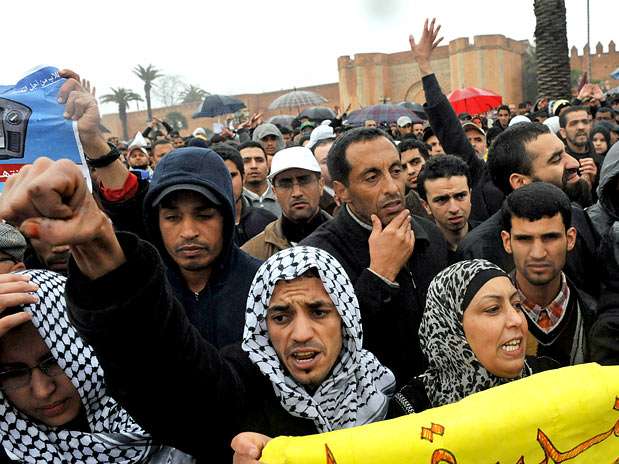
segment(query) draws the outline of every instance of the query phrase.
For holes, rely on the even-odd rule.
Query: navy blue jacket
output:
[[[211,150],[197,147],[188,147],[174,150],[164,157],[157,166],[148,188],[140,188],[137,196],[125,204],[109,203],[103,204],[115,223],[129,224],[126,218],[131,215],[144,218],[144,230],[137,230],[127,227],[118,229],[133,232],[143,236],[156,246],[166,265],[167,278],[191,322],[205,339],[218,348],[240,341],[243,333],[246,301],[253,278],[261,262],[242,252],[234,242],[235,209],[230,174],[221,157]],[[206,287],[197,294],[189,289],[178,267],[165,250],[158,225],[158,207],[152,205],[155,199],[165,188],[179,184],[192,184],[207,188],[223,203],[219,209],[224,219],[223,248]]]

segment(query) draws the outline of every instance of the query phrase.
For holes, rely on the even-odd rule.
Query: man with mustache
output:
[[[558,188],[548,183],[536,182],[514,191],[508,196],[502,208],[502,239],[505,250],[513,256],[515,267],[511,277],[522,298],[523,312],[527,320],[530,334],[527,345],[527,355],[551,357],[563,367],[590,361],[589,332],[595,317],[595,301],[575,286],[573,282],[563,273],[567,255],[575,246],[577,231],[571,224],[572,209],[567,195]]]
[[[279,251],[295,245],[309,235],[322,224],[332,218],[329,214],[320,209],[320,201],[324,185],[321,176],[321,168],[310,149],[297,146],[281,150],[274,155],[271,165],[269,180],[282,211],[282,217],[266,226],[263,232],[255,236],[242,246],[242,250],[258,259],[265,260]]]
[[[334,219],[322,225],[300,244],[324,249],[335,257],[343,266],[354,285],[359,301],[364,333],[364,347],[374,353],[383,364],[392,369],[399,384],[423,371],[425,363],[420,350],[417,334],[428,286],[433,277],[447,265],[447,246],[437,227],[428,220],[411,215],[405,204],[405,192],[406,174],[402,165],[402,158],[391,138],[382,130],[375,128],[357,128],[349,131],[336,140],[329,153],[327,161],[336,195],[342,202],[342,207]]]
[[[167,276],[177,298],[182,304],[189,319],[205,339],[219,348],[240,340],[243,332],[245,300],[255,273],[260,262],[240,251],[233,239],[235,220],[234,198],[230,174],[223,160],[213,150],[194,147],[173,150],[159,162],[144,200],[144,215],[147,231],[152,243],[157,246],[167,267]]]
[[[591,123],[589,119],[589,112],[587,108],[582,106],[571,106],[562,110],[559,117],[560,129],[560,134],[564,141],[566,147],[566,151],[578,161],[580,165],[580,172],[582,176],[589,184],[594,189],[597,185],[597,174],[602,162],[601,157],[595,153],[593,146],[589,140],[591,128]],[[592,202],[590,196],[583,199],[575,199],[584,207],[590,206]]]

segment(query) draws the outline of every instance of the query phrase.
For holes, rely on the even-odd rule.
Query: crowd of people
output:
[[[329,121],[300,120],[294,129],[262,122],[259,115],[209,138],[201,128],[184,138],[163,121],[153,121],[138,138],[128,143],[102,136],[97,102],[73,71],[60,71],[66,80],[58,96],[66,111],[65,117],[76,121],[93,185],[92,195],[80,168],[69,161],[40,158],[7,180],[0,206],[0,352],[0,462],[257,462],[270,437],[319,433],[417,413],[535,373],[588,362],[619,364],[619,97],[604,98],[587,85],[573,101],[540,98],[534,107],[501,105],[492,124],[485,115],[455,114],[430,66],[440,27],[427,20],[419,40],[410,39],[412,54],[421,71],[427,121],[420,125],[405,115],[396,121],[366,121],[363,127],[348,127],[345,113]]]

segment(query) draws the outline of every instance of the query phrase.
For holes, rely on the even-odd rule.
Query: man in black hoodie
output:
[[[218,348],[240,341],[243,333],[245,303],[252,280],[260,262],[242,252],[234,242],[235,212],[232,182],[228,169],[220,156],[212,150],[196,147],[180,148],[169,153],[158,163],[150,183],[141,181],[118,160],[115,149],[108,146],[98,129],[100,120],[96,100],[81,88],[77,79],[69,79],[60,92],[60,98],[68,100],[67,109],[79,117],[80,138],[90,166],[96,168],[101,205],[112,220],[116,230],[133,232],[148,240],[156,246],[166,265],[166,274],[175,296],[182,304],[189,319],[203,337]],[[78,77],[73,74],[66,77]]]
[[[207,340],[217,347],[240,341],[243,332],[245,303],[252,280],[260,262],[242,252],[233,241],[235,211],[230,174],[221,157],[211,150],[190,147],[175,150],[162,159],[153,176],[150,187],[144,199],[144,216],[151,241],[156,245],[167,265],[167,277],[190,320]]]

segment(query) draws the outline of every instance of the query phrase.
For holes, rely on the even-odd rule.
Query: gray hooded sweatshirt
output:
[[[606,234],[613,223],[619,220],[619,191],[617,188],[616,180],[619,176],[619,143],[615,143],[610,149],[605,156],[601,170],[599,184],[597,189],[598,201],[586,210],[597,231],[602,237]]]
[[[260,142],[263,138],[269,135],[274,135],[277,139],[277,151],[281,150],[286,147],[281,133],[279,129],[274,124],[268,123],[263,123],[255,128],[253,133],[252,140],[256,142]]]

